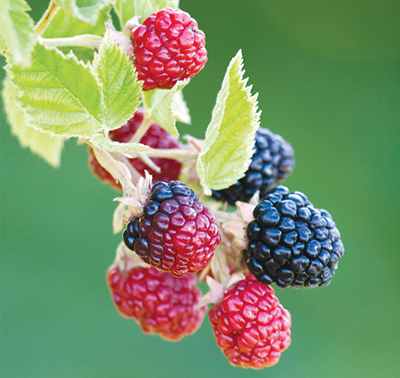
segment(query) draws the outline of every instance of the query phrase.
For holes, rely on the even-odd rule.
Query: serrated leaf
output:
[[[0,24],[1,26],[0,35],[11,55],[13,64],[19,65],[23,67],[28,67],[30,64],[32,51],[37,41],[37,36],[34,30],[34,23],[31,17],[26,13],[31,9],[25,0],[0,0]]]
[[[225,75],[221,89],[218,94],[216,104],[213,110],[212,119],[207,129],[204,144],[197,161],[197,169],[205,195],[211,195],[211,189],[219,190],[227,188],[243,177],[249,166],[253,153],[255,133],[259,126],[259,118],[260,114],[257,110],[257,95],[251,96],[251,87],[245,87],[248,79],[244,80],[243,60],[241,50],[235,56],[231,61]]]
[[[58,5],[67,12],[81,20],[90,24],[95,25],[98,19],[100,11],[107,6],[115,4],[115,0],[54,0]]]
[[[58,167],[60,164],[61,154],[64,142],[63,138],[49,135],[48,133],[37,130],[25,124],[26,120],[26,117],[18,106],[17,101],[17,88],[9,81],[5,81],[2,94],[8,121],[10,123],[12,132],[19,140],[22,147],[27,147],[31,149],[31,151],[37,154],[54,167]]]
[[[77,61],[76,57],[71,54],[66,56],[54,48],[48,48],[39,44],[35,47],[32,57],[32,66],[28,69],[23,70],[14,66],[8,70],[12,81],[17,87],[21,94],[18,99],[21,106],[28,116],[29,125],[58,135],[67,136],[87,137],[100,130],[104,130],[100,117],[101,116],[102,94],[98,83],[92,71],[91,67]]]
[[[96,147],[100,150],[103,150],[111,152],[126,152],[126,153],[138,151],[150,151],[153,149],[146,145],[139,143],[121,143],[111,140],[104,136],[105,135],[100,133],[94,135],[90,138],[90,142]]]
[[[173,98],[171,109],[174,116],[177,121],[187,124],[191,125],[191,119],[186,101],[184,99],[182,90],[178,90]]]
[[[89,34],[102,36],[105,31],[105,23],[109,21],[110,17],[109,13],[111,8],[110,5],[100,10],[96,24],[93,25],[83,21],[61,8],[58,10],[43,34],[42,37],[47,38],[64,38],[76,36],[78,35]]]
[[[177,82],[173,88],[169,90],[156,90],[147,92],[143,92],[145,96],[151,96],[151,103],[149,111],[149,116],[154,122],[158,124],[163,128],[169,133],[174,136],[178,138],[179,134],[176,128],[176,120],[174,114],[172,110],[172,103],[177,92],[184,88],[191,80],[187,79],[182,81]]]
[[[104,104],[101,118],[105,126],[110,130],[121,127],[128,119],[130,119],[141,101],[141,93],[142,86],[138,79],[132,63],[126,54],[112,38],[110,31],[107,31],[93,62],[93,67],[94,71],[102,85]]]
[[[136,16],[140,16],[140,23],[151,14],[160,10],[164,8],[169,7],[175,9],[179,8],[179,0],[117,0],[115,7],[116,12],[120,20],[121,28],[123,28],[126,22],[130,19]]]

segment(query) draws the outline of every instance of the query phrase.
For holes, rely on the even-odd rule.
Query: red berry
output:
[[[291,341],[290,337],[291,317],[289,312],[281,306],[271,287],[254,280],[249,276],[244,280],[240,281],[225,292],[223,301],[209,310],[209,319],[212,325],[215,337],[219,346],[232,365],[248,368],[259,369],[276,364],[279,360],[281,352],[287,349]]]
[[[143,176],[146,169],[153,177],[153,183],[163,181],[167,182],[178,179],[181,171],[182,164],[176,160],[161,158],[150,158],[154,163],[161,168],[159,174],[147,166],[140,158],[128,159],[132,166]],[[182,146],[177,139],[154,122],[141,139],[140,143],[147,145],[153,148],[166,149],[180,148]],[[143,121],[144,113],[142,108],[138,108],[131,119],[125,124],[119,128],[110,132],[110,139],[123,143],[128,143]],[[94,156],[92,148],[89,147],[89,165],[93,173],[102,181],[108,183],[117,190],[121,190],[120,184],[116,182],[109,172],[102,167]]]
[[[123,235],[125,244],[128,248],[135,251],[144,261],[160,270],[169,272],[176,277],[181,277],[189,273],[193,273],[205,268],[212,257],[214,251],[221,239],[214,215],[203,203],[199,202],[196,194],[179,181],[173,181],[168,184],[160,182],[153,186],[150,200],[145,204],[142,217],[133,219],[128,225]]]
[[[196,309],[197,303],[201,296],[201,292],[196,285],[196,277],[192,275],[181,278],[175,278],[168,273],[162,272],[152,267],[148,268],[134,268],[125,277],[120,271],[117,266],[113,265],[109,269],[107,273],[108,284],[116,307],[123,316],[135,319],[145,333],[158,334],[165,340],[176,341],[187,335],[193,334],[200,326],[207,308]]]
[[[189,78],[191,78],[203,68],[207,60],[207,52],[205,48],[205,34],[199,29],[196,21],[191,18],[189,14],[180,10],[174,10],[170,8],[166,8],[158,12],[152,14],[146,18],[142,25],[137,28],[132,32],[131,37],[134,41],[135,65],[138,74],[138,78],[144,82],[143,86],[143,90],[148,91],[156,88],[163,89],[169,89],[173,87],[176,82]]]

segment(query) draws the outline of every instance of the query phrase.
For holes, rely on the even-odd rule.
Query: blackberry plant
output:
[[[238,51],[228,65],[203,141],[187,135],[185,143],[179,140],[176,122],[192,123],[182,91],[207,63],[205,37],[194,18],[179,8],[179,0],[112,0],[79,2],[51,0],[46,13],[36,25],[27,13],[29,8],[25,0],[3,0],[1,7],[0,52],[6,59],[6,74],[2,94],[12,134],[52,166],[59,166],[64,140],[75,137],[88,146],[90,167],[95,175],[121,192],[113,218],[113,231],[122,234],[114,262],[108,270],[107,280],[115,306],[123,316],[135,319],[145,333],[155,333],[167,340],[176,341],[198,330],[210,303],[209,317],[217,343],[231,364],[245,368],[259,369],[276,364],[291,342],[291,315],[280,303],[270,283],[280,287],[315,288],[330,284],[344,251],[339,232],[329,213],[314,207],[304,194],[277,185],[294,169],[294,154],[291,145],[272,131],[261,128],[257,99],[244,77],[242,51]],[[203,297],[196,285],[200,281],[206,281],[210,289]],[[114,25],[110,15],[111,10],[118,16],[118,24]]]

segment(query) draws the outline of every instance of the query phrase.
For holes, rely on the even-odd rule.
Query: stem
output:
[[[187,149],[154,149],[151,151],[144,151],[140,152],[142,153],[149,157],[167,158],[172,159],[196,159],[198,155],[198,152],[196,151],[191,150]]]
[[[130,141],[132,143],[139,143],[144,134],[145,134],[150,127],[152,123],[152,121],[151,119],[146,117],[146,113],[143,121],[141,125],[136,132]]]
[[[55,2],[54,0],[51,0],[48,8],[40,20],[35,27],[35,31],[36,31],[38,35],[40,35],[44,32],[55,15],[59,9],[59,7]]]
[[[64,38],[50,38],[52,39],[41,38],[39,39],[41,43],[51,46],[64,47],[68,46],[83,47],[91,49],[97,49],[102,39],[102,37],[94,35],[86,34],[72,37]]]

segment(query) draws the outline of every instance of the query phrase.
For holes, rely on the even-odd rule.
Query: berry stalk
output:
[[[102,37],[96,35],[86,34],[72,37],[64,38],[43,38],[39,37],[39,42],[48,46],[63,47],[67,47],[71,46],[78,47],[83,47],[91,49],[97,49],[102,41]]]
[[[54,0],[51,0],[48,8],[42,17],[37,24],[34,29],[38,35],[41,35],[46,29],[55,15],[59,9],[59,7]]]

